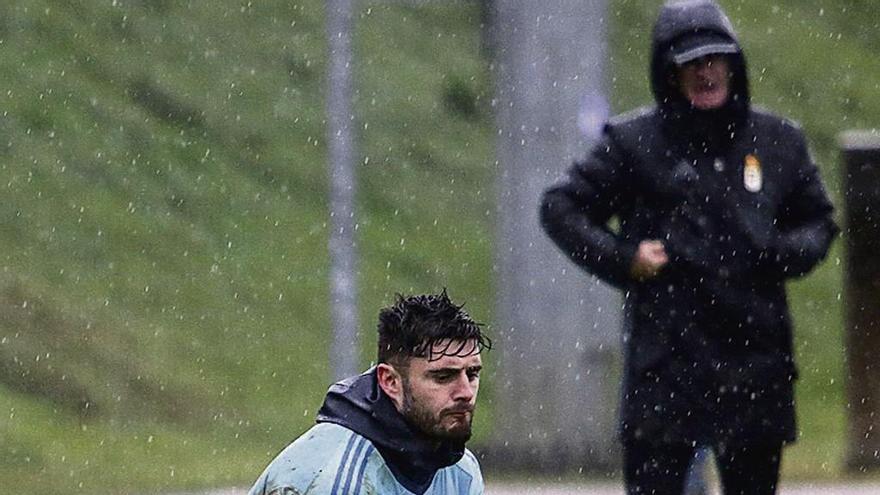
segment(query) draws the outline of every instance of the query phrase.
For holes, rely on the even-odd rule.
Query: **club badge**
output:
[[[744,186],[747,191],[754,193],[759,192],[762,188],[763,179],[760,161],[758,159],[754,154],[748,154],[745,158],[744,171],[743,176]]]

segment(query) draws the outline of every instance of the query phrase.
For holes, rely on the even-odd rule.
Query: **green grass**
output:
[[[329,379],[325,134],[323,2],[52,1],[30,0],[0,5],[0,260],[0,486],[16,486],[21,493],[134,493],[248,484],[279,449],[311,423]],[[417,7],[378,2],[361,4],[357,15],[358,229],[362,364],[371,362],[375,311],[396,293],[446,288],[480,320],[492,322],[495,205],[491,76],[480,53],[477,4],[441,1]],[[840,1],[822,11],[794,0],[769,5],[747,0],[724,2],[740,31],[749,56],[755,101],[802,122],[837,203],[842,199],[835,135],[846,128],[873,128],[880,113],[877,15],[868,1]],[[801,377],[798,389],[802,438],[786,457],[786,477],[841,477],[844,419],[840,241],[827,263],[792,289]],[[646,78],[648,34],[657,7],[633,0],[615,0],[611,6],[613,60],[612,105],[618,112],[650,100]],[[484,441],[491,430],[492,380],[486,383],[476,442]]]

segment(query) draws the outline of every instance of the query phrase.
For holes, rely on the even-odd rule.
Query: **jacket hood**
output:
[[[684,98],[676,86],[671,82],[675,77],[676,67],[670,53],[671,47],[692,35],[709,36],[728,42],[735,47],[735,52],[729,54],[733,75],[731,83],[731,104],[746,108],[750,101],[746,64],[742,49],[730,20],[714,0],[675,0],[666,3],[662,8],[653,29],[650,73],[652,90],[656,102],[663,109],[681,103]]]
[[[420,494],[425,492],[430,485],[437,470],[457,463],[464,455],[464,443],[447,441],[438,442],[407,423],[403,415],[399,413],[391,400],[379,387],[375,367],[360,375],[343,380],[331,386],[317,415],[316,421],[334,423],[345,427],[370,440],[382,456],[397,481],[413,493]]]

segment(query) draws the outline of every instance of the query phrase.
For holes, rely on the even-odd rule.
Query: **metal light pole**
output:
[[[359,357],[357,299],[357,256],[355,240],[355,154],[352,95],[352,62],[353,0],[326,0],[326,23],[329,57],[327,103],[327,135],[328,151],[330,227],[329,238],[331,319],[333,331],[333,340],[330,358],[333,369],[334,378],[338,380],[357,373]]]

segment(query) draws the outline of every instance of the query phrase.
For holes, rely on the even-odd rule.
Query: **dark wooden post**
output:
[[[845,201],[845,241],[846,253],[844,294],[845,298],[846,338],[848,371],[847,392],[849,420],[846,465],[850,471],[860,471],[880,467],[880,134],[873,132],[853,132],[842,133],[841,140],[843,161]]]

